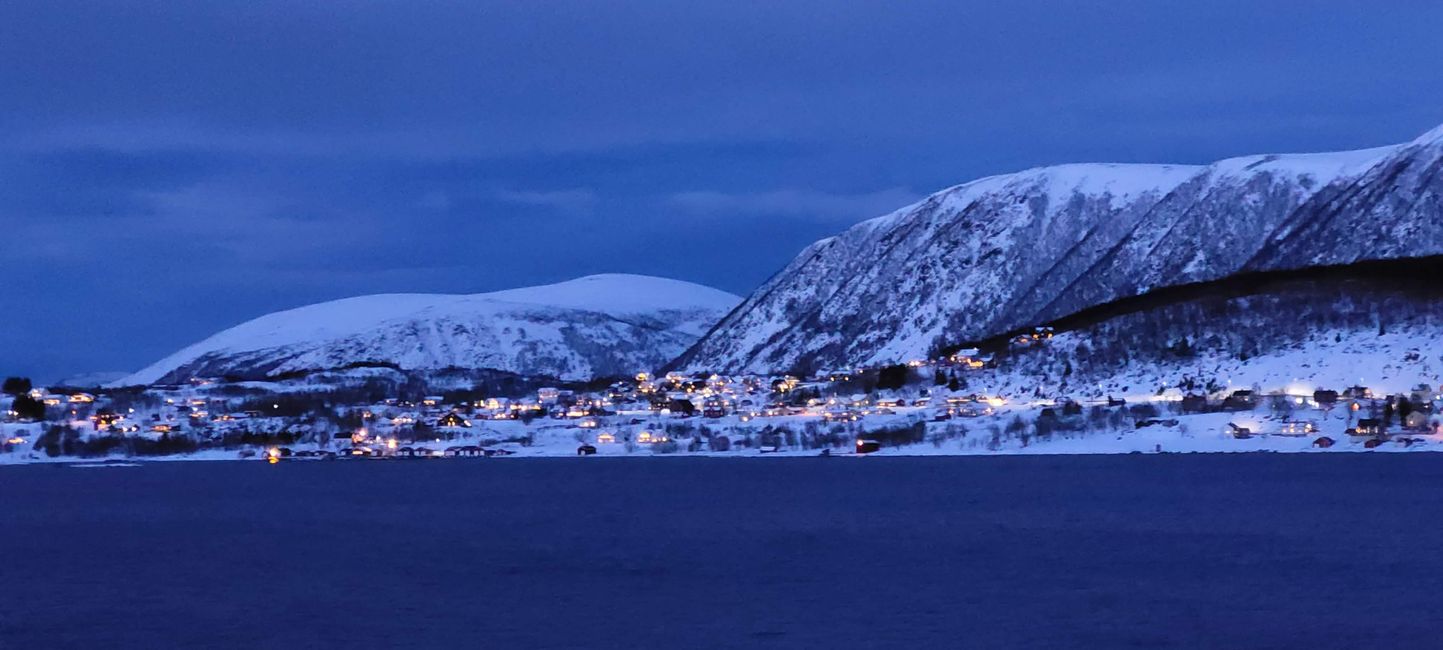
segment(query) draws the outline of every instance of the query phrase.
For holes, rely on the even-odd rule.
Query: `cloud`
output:
[[[676,193],[667,197],[665,202],[669,207],[693,214],[712,216],[785,216],[830,221],[850,221],[882,215],[919,200],[920,196],[908,188],[896,187],[869,193],[851,194],[828,193],[804,189],[786,189],[752,193],[728,193],[713,191],[693,191]]]
[[[492,198],[502,202],[517,205],[546,208],[570,215],[585,215],[591,213],[597,203],[598,197],[594,191],[584,188],[546,191],[523,191],[500,189],[492,193]]]

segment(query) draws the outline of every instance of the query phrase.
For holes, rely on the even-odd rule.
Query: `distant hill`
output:
[[[612,274],[590,276],[556,284],[469,295],[403,294],[370,295],[321,303],[266,315],[218,333],[121,380],[115,385],[141,385],[182,382],[194,377],[230,377],[256,379],[363,363],[384,364],[405,369],[490,369],[525,375],[578,380],[650,370],[679,354],[740,301],[738,296],[696,284],[648,276]]]

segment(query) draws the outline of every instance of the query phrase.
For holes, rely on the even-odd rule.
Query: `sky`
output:
[[[1443,3],[1298,1],[908,2],[593,1],[263,0],[232,2],[12,0],[0,5],[0,373],[57,381],[76,373],[135,370],[219,330],[268,312],[346,296],[388,292],[483,292],[612,271],[675,277],[745,295],[815,240],[970,178],[1048,164],[1090,161],[1199,163],[1249,153],[1351,149],[1405,141],[1443,122]]]

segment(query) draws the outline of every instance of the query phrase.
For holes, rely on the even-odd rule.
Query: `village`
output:
[[[1008,395],[983,390],[999,363],[995,357],[967,347],[940,358],[870,369],[826,370],[806,376],[695,376],[642,372],[599,389],[543,387],[521,395],[490,397],[457,392],[347,402],[323,387],[265,382],[233,383],[200,377],[184,385],[115,390],[35,387],[21,377],[6,380],[0,433],[0,463],[128,458],[285,460],[478,458],[505,456],[757,455],[813,455],[1169,452],[1442,449],[1443,394],[1429,383],[1390,393],[1359,385],[1341,387],[1229,388],[1215,381],[1124,395],[1048,396],[1035,393]],[[1041,329],[1009,341],[1014,349],[1045,345],[1053,332]]]

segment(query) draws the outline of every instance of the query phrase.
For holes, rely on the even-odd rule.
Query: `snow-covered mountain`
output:
[[[738,296],[700,285],[649,276],[611,274],[590,276],[556,284],[469,295],[403,294],[370,295],[321,303],[266,315],[213,335],[116,383],[126,385],[182,382],[193,377],[232,376],[258,378],[291,372],[333,368],[362,362],[392,364],[408,370],[456,368],[491,369],[531,376],[547,376],[575,380],[632,373],[657,366],[679,354],[740,301]]]
[[[1443,128],[1407,144],[1353,152],[1248,156],[1201,166],[1083,164],[1041,168],[978,180],[938,192],[920,202],[812,244],[672,365],[685,369],[748,372],[892,363],[928,356],[944,345],[991,337],[1161,287],[1220,279],[1241,271],[1272,270],[1443,253]]]

